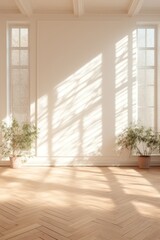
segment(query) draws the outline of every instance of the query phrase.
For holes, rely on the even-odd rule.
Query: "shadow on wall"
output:
[[[98,156],[102,155],[101,151],[102,147],[102,68],[102,55],[100,54],[54,88],[51,92],[51,100],[49,95],[44,95],[38,100],[40,108],[38,121],[40,129],[44,129],[41,132],[38,145],[39,149],[39,155],[44,156],[51,156],[62,157],[62,160],[58,160],[64,162],[64,156],[65,158],[65,164],[70,163],[75,160],[75,156],[84,156],[88,157],[93,156]],[[54,104],[53,101],[53,96],[55,96]],[[48,108],[50,105],[50,111]]]

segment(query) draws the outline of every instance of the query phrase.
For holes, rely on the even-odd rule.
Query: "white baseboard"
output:
[[[96,157],[36,157],[28,159],[24,164],[25,167],[39,167],[58,166],[80,166],[84,167],[95,166],[102,166],[100,167],[106,166],[111,167],[109,166],[118,167],[133,167],[137,166],[137,161],[136,157],[128,157],[124,158],[115,156],[98,156]],[[160,156],[156,156],[158,157],[152,157],[151,162],[151,166],[160,166]],[[0,166],[9,166],[9,161],[0,161]]]

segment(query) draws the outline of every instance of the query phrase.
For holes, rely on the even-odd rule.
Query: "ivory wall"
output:
[[[126,19],[108,20],[88,20],[84,21],[41,19],[32,19],[29,21],[31,42],[30,59],[31,66],[30,73],[30,98],[31,120],[36,122],[41,131],[37,142],[36,157],[28,161],[28,164],[43,165],[124,165],[137,164],[134,158],[130,159],[128,153],[121,154],[115,151],[115,140],[118,133],[129,123],[136,118],[136,76],[135,37],[136,19],[127,18]],[[3,17],[0,22],[0,91],[0,118],[3,119],[7,116],[6,73],[7,64],[6,57],[6,29],[8,20]],[[15,19],[9,18],[9,21],[18,21],[21,19]]]
[[[115,137],[118,131],[132,119],[132,104],[128,98],[131,97],[132,85],[131,67],[132,53],[129,48],[132,40],[132,33],[134,30],[134,24],[126,22],[97,22],[93,21],[89,22],[39,21],[37,28],[37,110],[37,114],[38,126],[42,129],[38,144],[38,156],[51,157],[57,164],[76,163],[114,164],[117,158],[117,154],[115,151]]]

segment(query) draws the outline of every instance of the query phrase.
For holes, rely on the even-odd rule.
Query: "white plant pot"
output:
[[[21,159],[17,157],[10,157],[10,164],[11,168],[18,169],[16,168],[21,168],[22,164]]]

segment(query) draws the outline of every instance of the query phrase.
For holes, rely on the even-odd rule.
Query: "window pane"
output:
[[[140,106],[138,109],[138,120],[143,124],[147,123],[146,122],[146,118],[147,120],[146,115],[145,108]]]
[[[28,82],[29,76],[28,69],[21,69],[20,72],[20,78],[23,83],[23,85],[25,85],[28,89],[29,85],[29,80]],[[28,91],[26,88],[27,92],[28,92]]]
[[[145,83],[145,77],[146,73],[145,75],[145,69],[139,69],[138,72],[138,85],[144,85]]]
[[[147,114],[146,115],[146,119],[147,125],[153,128],[154,128],[154,107],[150,107],[152,108],[147,108],[146,110]]]
[[[9,48],[10,52],[9,51],[10,59],[10,80],[9,78],[10,82],[11,95],[9,99],[11,100],[10,104],[11,108],[11,112],[16,119],[20,122],[25,121],[28,119],[29,115],[29,65],[28,67],[29,61],[29,55],[28,36],[29,32],[27,27],[21,26],[16,27],[10,27],[10,32],[9,37],[10,35],[11,39],[9,39],[11,48]]]
[[[20,32],[21,33],[20,37],[21,36],[20,38],[21,44],[20,43],[21,47],[28,47],[28,29],[26,28],[22,28]]]
[[[21,85],[25,85],[23,86],[27,87],[29,83],[28,82],[28,77],[29,77],[28,73],[28,69],[12,69],[11,75],[12,79],[12,84],[13,86],[17,84],[18,86],[18,84]],[[26,91],[28,92],[27,88]]]
[[[137,74],[138,80],[138,94],[137,98],[138,104],[138,119],[141,123],[145,125],[154,127],[155,115],[155,72],[156,68],[155,63],[155,56],[156,52],[155,45],[155,30],[156,29],[148,27],[147,29],[145,25],[144,29],[138,29],[137,33],[138,35],[137,39],[138,43],[138,76]]]
[[[145,53],[146,55],[145,50],[139,50],[138,59],[138,65],[141,66],[145,66],[145,61],[146,63],[145,58]]]
[[[146,96],[144,90],[144,86],[139,87],[141,86],[139,86],[138,91],[138,106],[145,106],[146,100]]]
[[[146,79],[147,85],[154,85],[154,80],[155,82],[154,78],[154,74],[155,70],[153,69],[146,69]]]
[[[21,50],[20,53],[20,65],[28,65],[28,50]]]
[[[139,107],[138,110],[138,117],[141,123],[145,125],[146,126],[154,128],[154,108],[149,108]]]
[[[154,50],[147,50],[146,53],[146,66],[154,66],[155,62],[154,64],[155,61],[154,60]]]
[[[152,106],[153,108],[154,104],[154,86],[145,86],[141,85],[140,87],[139,85],[138,92],[138,100],[139,106],[151,107]]]
[[[138,47],[145,47],[145,29],[138,29]]]
[[[12,37],[11,46],[14,47],[19,47],[19,28],[13,28],[12,31]]]
[[[155,80],[154,79],[154,74],[155,70],[153,69],[139,69],[138,72],[138,84],[139,86],[144,85],[154,85]]]
[[[146,91],[146,96],[147,94],[146,101],[146,105],[152,107],[154,106],[154,86],[147,86]]]
[[[154,47],[155,43],[154,45],[155,39],[155,35],[154,37],[155,31],[155,29],[147,29],[147,47]]]
[[[23,121],[27,120],[28,111],[29,109],[28,104],[29,96],[28,87],[29,89],[28,82],[29,81],[24,80],[24,75],[25,75],[27,79],[28,74],[27,70],[18,69],[14,69],[13,68],[11,77],[12,79],[12,112],[14,116],[15,117],[19,120],[22,121],[23,119]]]
[[[19,74],[20,70],[18,69],[12,69],[11,75],[12,81],[12,87],[16,84],[20,84]]]
[[[21,51],[17,50],[12,50],[12,65],[19,65],[19,52]]]

